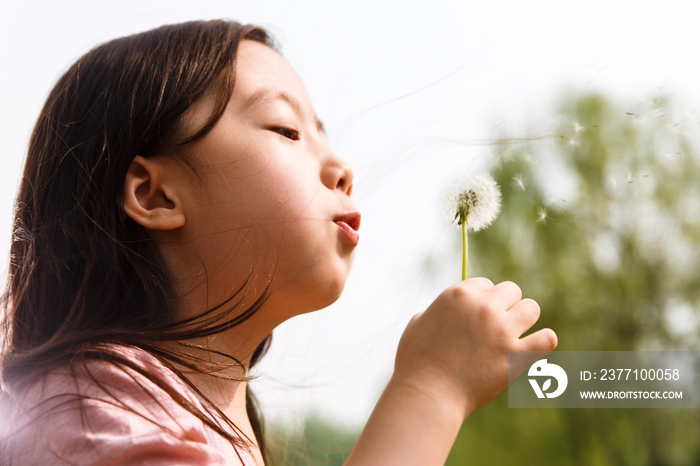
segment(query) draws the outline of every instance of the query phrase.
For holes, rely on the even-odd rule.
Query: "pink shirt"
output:
[[[231,443],[173,400],[168,394],[144,377],[130,369],[123,370],[109,363],[91,360],[88,366],[96,379],[108,390],[108,394],[84,375],[75,380],[65,369],[53,371],[20,396],[19,405],[6,396],[0,397],[0,438],[8,437],[0,446],[0,465],[137,465],[141,466],[176,465],[219,465],[252,466],[256,463],[243,447],[234,448]],[[120,349],[127,357],[174,387],[198,408],[203,410],[203,405],[194,391],[148,353],[135,348]],[[83,397],[82,410],[75,398],[76,393]],[[218,425],[223,426],[223,420],[218,420]]]

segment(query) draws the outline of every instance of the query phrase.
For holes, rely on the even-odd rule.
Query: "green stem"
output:
[[[467,229],[467,225],[466,218],[461,218],[462,238],[462,248],[463,252],[462,257],[462,280],[466,280],[468,277],[468,248]]]

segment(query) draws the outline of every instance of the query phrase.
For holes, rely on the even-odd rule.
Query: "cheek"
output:
[[[239,181],[234,190],[239,193],[239,197],[246,199],[250,204],[256,217],[266,217],[278,219],[291,217],[296,218],[301,218],[313,203],[318,191],[320,181],[317,173],[314,179],[312,167],[305,166],[300,162],[292,163],[285,157],[278,157],[266,161],[261,159],[256,170],[244,177],[239,177]]]
[[[283,246],[280,250],[280,261],[275,278],[278,285],[292,299],[303,303],[308,310],[315,310],[328,306],[337,300],[343,291],[354,255],[353,251],[348,251],[338,236],[335,225],[329,220],[319,221],[301,221],[298,229],[289,229],[283,239]]]
[[[213,214],[207,220],[207,229],[216,235],[209,235],[208,245],[213,248],[213,261],[225,261],[225,268],[237,270],[236,277],[241,277],[254,266],[258,274],[265,275],[274,271],[275,281],[286,286],[317,280],[310,272],[328,263],[328,251],[334,243],[329,243],[332,225],[322,219],[322,215],[313,200],[315,196],[308,188],[300,189],[271,177],[263,178],[258,176],[257,180],[246,180],[213,202]],[[330,276],[335,274],[328,270]]]

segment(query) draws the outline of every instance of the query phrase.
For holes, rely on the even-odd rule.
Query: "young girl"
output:
[[[222,21],[177,24],[108,42],[85,54],[64,74],[50,94],[33,131],[16,205],[8,283],[4,299],[5,321],[1,366],[3,427],[0,437],[1,464],[156,465],[267,465],[261,418],[246,383],[249,369],[266,353],[274,327],[293,316],[327,307],[341,295],[359,238],[360,216],[351,199],[353,175],[350,166],[333,153],[303,85],[261,28]],[[443,465],[463,420],[506,388],[508,350],[551,351],[557,338],[549,328],[520,338],[538,319],[540,309],[511,282],[495,285],[481,277],[452,285],[408,324],[399,346],[393,375],[346,465]]]

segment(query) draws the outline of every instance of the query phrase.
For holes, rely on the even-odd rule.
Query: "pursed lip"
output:
[[[360,216],[359,212],[351,212],[353,213],[344,214],[337,217],[332,221],[344,232],[344,237],[349,243],[353,247],[357,246],[359,239],[359,235],[358,230],[360,226]]]
[[[359,230],[361,221],[361,216],[359,212],[352,212],[350,213],[344,214],[337,217],[332,220],[336,223],[344,223],[356,232]]]

